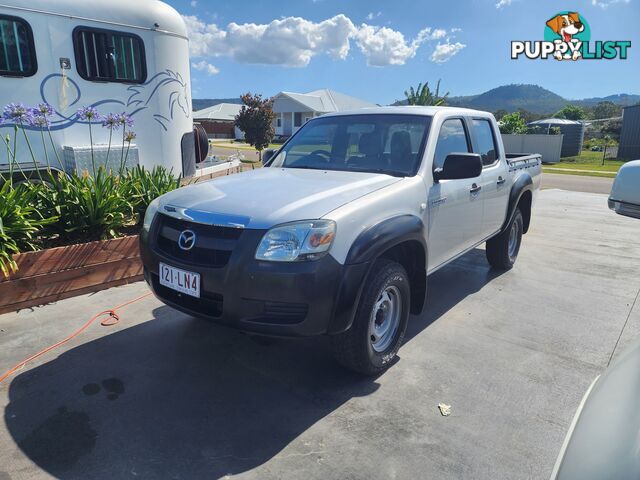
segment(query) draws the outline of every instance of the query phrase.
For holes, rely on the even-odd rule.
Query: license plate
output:
[[[198,298],[200,297],[200,274],[183,270],[161,263],[159,264],[160,280],[160,284],[164,286],[185,294]]]

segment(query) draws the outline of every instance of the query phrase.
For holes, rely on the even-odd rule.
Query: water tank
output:
[[[527,124],[532,127],[539,127],[540,131],[539,133],[543,133],[553,127],[558,127],[564,136],[561,151],[561,157],[579,156],[582,149],[584,137],[585,125],[583,122],[564,119],[552,118],[532,122]]]
[[[640,105],[630,106],[623,109],[623,119],[618,153],[618,157],[622,159],[631,160],[640,159]]]

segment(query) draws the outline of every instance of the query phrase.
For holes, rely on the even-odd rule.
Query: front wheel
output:
[[[508,270],[512,268],[515,263],[521,244],[524,227],[524,223],[522,213],[517,207],[513,217],[506,229],[498,235],[490,239],[486,244],[486,255],[489,262],[493,267],[503,270]]]
[[[370,375],[378,374],[388,368],[395,357],[403,341],[407,326],[410,306],[410,291],[407,273],[401,265],[388,259],[379,259],[373,265],[365,283],[353,324],[347,331],[332,337],[332,344],[335,357],[344,366],[359,373]]]

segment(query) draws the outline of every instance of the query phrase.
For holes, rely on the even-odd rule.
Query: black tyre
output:
[[[515,263],[521,244],[524,227],[524,223],[522,214],[519,208],[517,208],[511,221],[503,232],[486,242],[486,257],[490,264],[495,268],[503,270],[508,270],[512,268]]]
[[[353,324],[349,330],[332,337],[332,344],[335,357],[345,367],[362,374],[373,375],[380,373],[391,365],[403,341],[407,326],[410,308],[410,289],[407,273],[401,265],[391,260],[379,259],[374,264],[365,282]]]

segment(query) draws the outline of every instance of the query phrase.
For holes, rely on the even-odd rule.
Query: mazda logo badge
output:
[[[179,248],[186,251],[191,250],[195,246],[196,238],[196,234],[191,230],[185,230],[180,233],[178,240],[178,244]]]

